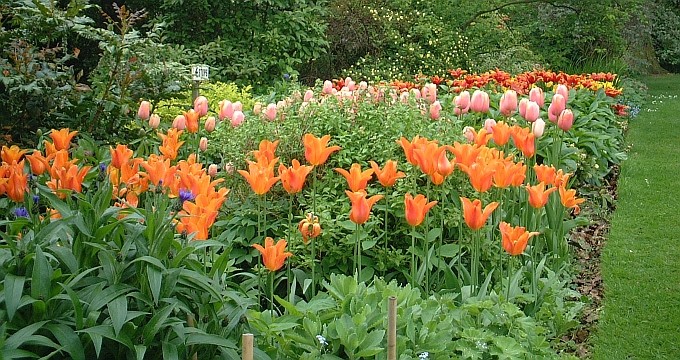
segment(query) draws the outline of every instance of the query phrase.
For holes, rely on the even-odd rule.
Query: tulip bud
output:
[[[474,142],[475,138],[475,132],[474,128],[470,126],[466,126],[463,130],[463,134],[468,141],[469,142],[471,143]]]
[[[254,115],[258,115],[261,114],[262,110],[262,104],[258,102],[259,103],[255,103],[253,109],[253,113]]]
[[[184,115],[177,115],[173,121],[172,126],[172,127],[179,130],[184,130],[186,127],[186,119]]]
[[[535,137],[535,138],[539,138],[543,135],[545,127],[545,122],[543,119],[539,118],[532,123],[532,131]]]
[[[413,95],[416,100],[420,99],[422,96],[422,94],[420,90],[418,89],[412,89],[411,91]]]
[[[399,96],[400,102],[404,104],[408,104],[409,100],[409,93],[407,92],[402,92]]]
[[[442,109],[441,103],[438,100],[433,102],[430,106],[429,110],[430,118],[434,120],[438,120],[440,116],[440,112]]]
[[[207,149],[208,143],[208,139],[205,137],[201,137],[200,141],[199,142],[199,150],[202,151],[206,151]]]
[[[234,111],[243,111],[243,104],[239,101],[237,101],[233,103],[233,107]]]
[[[219,119],[223,120],[227,118],[231,119],[233,115],[234,109],[233,104],[228,100],[224,100],[220,108],[219,115]]]
[[[234,167],[233,163],[229,162],[224,165],[224,169],[226,173],[231,174],[234,172]]]
[[[521,117],[526,118],[526,107],[528,103],[530,100],[526,98],[524,98],[519,101],[518,110],[519,113]]]
[[[208,101],[206,97],[204,96],[198,96],[194,101],[194,111],[196,111],[199,115],[199,117],[205,116],[207,114],[208,110]]]
[[[211,116],[206,119],[204,127],[207,132],[213,132],[216,126],[216,121],[215,117]]]
[[[138,117],[143,120],[148,120],[150,116],[150,107],[151,105],[149,101],[142,101],[140,104],[138,112]]]
[[[333,86],[332,82],[329,80],[325,80],[327,81],[324,81],[322,92],[324,94],[332,94]]]
[[[303,98],[303,102],[308,102],[314,97],[314,93],[313,90],[310,89],[306,91]]]
[[[537,120],[539,118],[540,114],[540,109],[537,103],[536,103],[532,101],[528,101],[526,107],[524,118],[529,122],[533,122]]]
[[[484,123],[484,129],[488,132],[486,133],[492,134],[493,132],[493,128],[496,124],[496,122],[494,119],[488,118],[490,119],[486,119]]]
[[[499,107],[500,112],[506,117],[512,115],[517,109],[518,104],[517,103],[517,93],[513,90],[507,90],[501,97]]]
[[[149,119],[148,123],[151,128],[156,129],[159,127],[160,123],[160,116],[157,114],[152,114]]]
[[[359,84],[359,90],[363,90],[362,91],[367,89],[368,87],[368,85],[366,81],[361,81]]]
[[[276,104],[270,103],[266,108],[264,112],[265,116],[268,120],[272,121],[276,119],[277,112],[277,108]]]
[[[530,90],[529,95],[529,100],[532,101],[536,102],[539,106],[539,107],[543,107],[544,103],[544,93],[542,89],[538,87],[535,87]]]
[[[557,121],[557,126],[561,129],[565,131],[566,131],[570,130],[573,125],[574,119],[573,113],[570,109],[566,109],[564,110],[563,110],[559,117]]]
[[[563,95],[559,94],[554,94],[550,105],[548,109],[548,114],[550,122],[556,123],[558,117],[566,107],[566,100]]]
[[[242,124],[245,118],[244,115],[245,114],[241,111],[235,111],[231,119],[231,123],[232,127],[236,127]]]
[[[437,95],[437,87],[435,84],[429,83],[424,86],[422,92],[421,90],[422,95],[428,102],[432,103],[436,101]]]
[[[565,105],[568,100],[569,96],[569,91],[566,85],[562,84],[559,84],[555,92],[557,94],[559,94],[563,96],[565,101]]]
[[[459,108],[464,111],[462,112],[465,113],[468,111],[471,97],[469,91],[465,90],[466,91],[462,91],[459,95],[454,98],[454,102],[455,102],[457,108]]]
[[[210,164],[208,168],[208,173],[211,177],[215,177],[217,175],[218,171],[219,170],[218,165],[214,164]]]
[[[478,112],[483,113],[488,112],[489,108],[489,96],[486,92],[479,90],[475,90],[471,97],[470,104],[470,110],[474,112]]]

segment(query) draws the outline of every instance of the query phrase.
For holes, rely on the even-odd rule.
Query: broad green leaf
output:
[[[85,353],[80,339],[71,327],[64,324],[56,324],[52,323],[46,325],[45,328],[49,330],[59,342],[63,348],[69,355],[72,360],[85,360]]]
[[[147,273],[147,277],[149,284],[150,289],[155,303],[157,305],[159,301],[160,297],[160,292],[162,284],[162,276],[161,271],[157,268],[150,265],[146,267]]]
[[[152,341],[161,328],[165,325],[165,322],[175,308],[175,304],[171,304],[165,306],[157,311],[156,313],[149,321],[144,327],[143,331],[143,335],[144,343],[147,345],[151,344]]]
[[[31,296],[35,299],[48,300],[50,293],[50,284],[53,270],[48,260],[45,256],[40,247],[36,247],[36,248],[31,281]]]
[[[51,253],[58,259],[60,263],[65,265],[71,273],[78,273],[78,264],[77,260],[73,254],[73,252],[69,247],[59,246],[53,245],[48,248],[50,253]]]
[[[355,355],[359,357],[367,357],[375,355],[381,352],[383,348],[378,346],[383,340],[385,334],[385,330],[375,330],[367,335],[359,346],[359,350]]]
[[[70,299],[71,299],[72,305],[74,309],[74,318],[77,330],[81,330],[84,324],[83,321],[83,312],[82,303],[75,291],[65,284],[59,283],[66,292]]]
[[[95,294],[95,296],[87,308],[87,312],[97,311],[110,302],[114,299],[133,290],[133,288],[129,286],[121,284],[115,284],[105,288],[99,293]]]
[[[7,315],[10,322],[13,318],[15,313],[21,301],[22,294],[25,281],[25,277],[21,276],[16,276],[12,274],[6,274],[4,281],[4,288],[5,302],[7,309]]]
[[[166,360],[179,360],[178,352],[177,347],[176,345],[165,341],[162,342],[162,347],[163,359]]]
[[[116,298],[107,304],[109,315],[111,319],[114,331],[117,336],[127,320],[127,297],[124,295]]]
[[[135,345],[135,351],[137,360],[143,360],[147,349],[147,347],[143,345]]]
[[[213,345],[221,347],[232,348],[237,348],[236,343],[229,339],[220,336],[198,332],[202,330],[191,328],[192,332],[188,334],[186,342],[186,346],[195,345]]]
[[[118,336],[115,335],[113,329],[111,325],[99,325],[85,329],[77,331],[82,332],[88,334],[92,338],[93,342],[99,341],[99,347],[101,347],[101,337],[107,338],[114,341],[119,343],[127,347],[130,351],[134,351],[134,346],[132,342],[125,332],[121,332]],[[99,340],[95,340],[98,336]]]
[[[17,331],[5,340],[4,349],[18,349],[21,345],[30,340],[31,336],[43,326],[48,321],[41,321],[29,325],[22,328]]]

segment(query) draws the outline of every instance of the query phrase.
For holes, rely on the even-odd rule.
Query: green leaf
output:
[[[138,360],[143,360],[147,349],[147,347],[143,345],[135,345],[135,351],[137,359]]]
[[[434,228],[430,230],[427,235],[427,241],[429,242],[433,242],[438,238],[439,238],[442,232],[441,228]]]
[[[143,331],[143,335],[144,343],[147,345],[151,344],[152,341],[161,328],[165,325],[165,321],[169,316],[175,308],[175,304],[169,304],[158,310],[155,314],[144,327]]]
[[[355,355],[358,357],[368,357],[373,356],[381,352],[383,348],[378,346],[383,340],[385,334],[385,330],[375,330],[367,335],[359,346],[359,350]]]
[[[71,300],[74,310],[74,318],[76,326],[76,329],[80,330],[84,326],[83,319],[83,314],[82,303],[75,291],[65,284],[59,283],[66,292]]]
[[[53,245],[48,248],[50,253],[54,254],[57,259],[58,259],[60,263],[65,265],[71,273],[78,273],[78,263],[71,249],[67,247]]]
[[[44,327],[51,332],[63,348],[70,356],[71,359],[76,360],[85,360],[85,353],[79,337],[72,328],[64,324],[56,324],[52,323],[47,325]]]
[[[5,340],[4,349],[17,349],[21,346],[28,341],[32,340],[31,338],[35,332],[39,330],[41,327],[49,321],[41,321],[29,325],[22,328],[17,331]]]
[[[23,292],[24,282],[25,284],[25,277],[21,276],[16,276],[12,274],[6,274],[4,281],[4,288],[5,302],[7,310],[8,320],[12,321],[15,313],[19,306]]]
[[[370,249],[376,245],[377,241],[375,240],[366,240],[361,242],[362,248],[363,250],[367,250]]]
[[[117,336],[125,323],[127,319],[127,297],[124,295],[114,299],[107,304],[109,315],[111,319],[114,331]]]
[[[160,297],[160,292],[162,284],[162,276],[161,271],[157,268],[150,265],[146,267],[147,271],[147,276],[149,284],[150,289],[155,303],[157,305],[159,301]]]
[[[220,347],[230,348],[237,349],[236,343],[229,339],[220,336],[209,334],[204,333],[200,330],[195,328],[191,328],[192,332],[188,334],[186,342],[186,346],[195,345],[214,345]]]
[[[90,304],[87,308],[88,313],[99,310],[114,299],[133,290],[133,288],[129,286],[121,284],[114,284],[114,285],[104,288],[100,293],[96,294]]]
[[[35,299],[48,300],[50,293],[50,286],[53,270],[48,260],[45,256],[40,247],[36,247],[36,248],[31,281],[31,297]]]

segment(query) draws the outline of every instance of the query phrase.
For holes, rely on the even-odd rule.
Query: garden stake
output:
[[[253,360],[253,354],[254,356],[253,348],[254,338],[253,334],[248,333],[242,335],[242,360]]]
[[[397,304],[397,300],[395,296],[390,296],[388,299],[388,323],[387,346],[387,360],[397,360],[397,334],[396,330],[397,310],[396,308]]]

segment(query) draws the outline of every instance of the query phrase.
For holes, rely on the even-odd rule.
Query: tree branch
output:
[[[575,11],[579,11],[572,7],[565,5],[559,5],[554,2],[556,1],[542,0],[517,0],[515,1],[511,1],[493,8],[479,11],[471,17],[471,18],[461,25],[461,29],[463,31],[473,23],[478,18],[483,15],[501,10],[507,7],[515,5],[536,3],[540,2],[549,4],[556,7],[561,7],[568,8]]]

